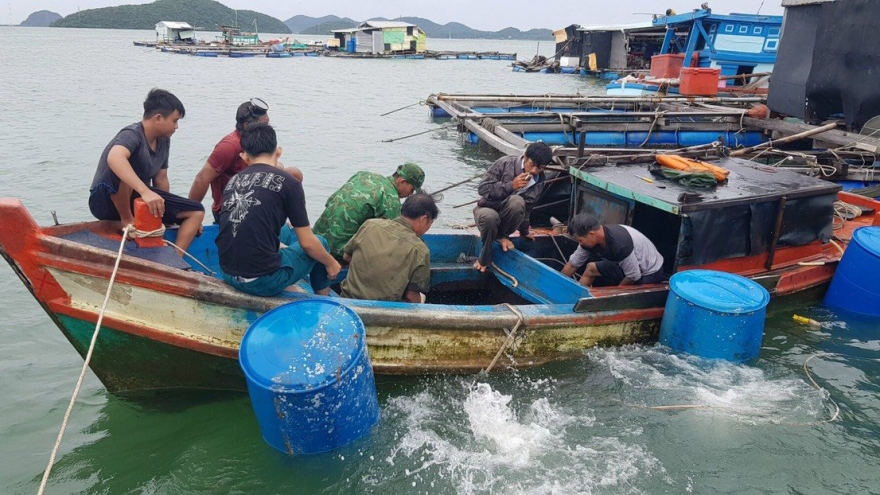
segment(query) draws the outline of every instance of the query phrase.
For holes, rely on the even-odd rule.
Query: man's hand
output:
[[[514,190],[519,190],[525,187],[530,181],[532,177],[530,173],[525,172],[514,178],[512,182],[512,186]]]
[[[146,190],[141,196],[141,197],[148,207],[149,210],[152,215],[158,217],[162,217],[165,211],[164,200],[161,196],[150,190]]]
[[[334,259],[333,258],[332,263],[325,265],[329,280],[335,280],[339,274],[341,270],[341,266],[339,262]]]

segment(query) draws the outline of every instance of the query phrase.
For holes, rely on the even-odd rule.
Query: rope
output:
[[[672,405],[652,406],[647,408],[654,410],[678,410],[708,408],[709,409],[724,409],[725,407],[714,406],[706,404],[680,404],[676,405]],[[790,426],[810,426],[819,423],[828,423],[836,421],[839,417],[840,413],[840,407],[829,395],[828,399],[835,408],[834,414],[828,419],[810,423],[789,423]],[[816,357],[830,355],[829,353],[822,353],[821,352],[812,355],[805,360],[803,366],[804,371],[809,381],[815,389],[821,391],[823,390],[813,378],[809,370],[808,365],[809,361]]]
[[[491,266],[498,274],[503,276],[511,281],[513,288],[518,287],[518,280],[513,276],[502,269],[496,264],[493,262]]]
[[[150,231],[142,231],[136,228],[132,225],[127,226],[128,232],[127,237],[133,239],[141,238],[160,237],[164,235],[166,228],[163,224],[158,229]]]
[[[645,139],[637,148],[642,148],[646,144],[647,144],[660,117],[666,113],[665,109],[664,111],[655,112],[655,116]]]
[[[516,315],[518,319],[515,325],[508,335],[501,347],[487,368],[482,372],[487,374],[491,371],[502,354],[509,346],[515,338],[519,328],[524,323],[524,318],[521,312],[514,306],[508,303],[504,303],[504,306]],[[495,266],[493,262],[493,267]]]
[[[824,390],[816,382],[812,377],[807,365],[809,361],[816,357],[831,354],[825,353],[816,353],[807,358],[803,364],[803,368],[808,378],[813,386],[818,390]],[[837,420],[839,416],[840,412],[840,408],[836,402],[829,397],[829,401],[833,404],[835,408],[835,412],[832,417],[824,422],[832,422]]]
[[[205,270],[209,274],[213,277],[217,274],[198,259],[192,255],[182,248],[178,246],[165,238],[164,242],[169,245],[175,248],[179,251],[185,256],[190,258]]]
[[[59,449],[75,402],[79,392],[96,344],[104,314],[122,257],[123,251],[127,236],[133,227],[129,225],[124,228],[122,237],[113,270],[110,277],[107,290],[96,324],[89,348],[84,361],[83,366],[63,419],[61,427],[40,484],[38,491],[38,495],[43,495],[53,465]]]

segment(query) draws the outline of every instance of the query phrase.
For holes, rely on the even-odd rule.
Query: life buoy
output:
[[[712,174],[719,183],[727,180],[730,171],[722,167],[705,162],[684,157],[677,155],[657,155],[656,160],[660,165],[669,168],[686,172],[694,173],[707,172]]]

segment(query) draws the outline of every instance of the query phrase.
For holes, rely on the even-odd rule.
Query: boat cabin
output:
[[[372,55],[403,53],[423,53],[426,49],[426,35],[418,26],[409,23],[396,21],[364,21],[354,28],[337,30],[332,31],[334,39],[338,40],[340,50],[352,53],[374,54]]]
[[[170,44],[183,43],[196,43],[196,38],[194,28],[186,22],[160,21],[155,25],[156,37],[158,43],[166,43]]]
[[[833,205],[839,185],[794,172],[763,166],[743,159],[725,158],[716,164],[730,171],[728,180],[712,188],[688,187],[648,172],[643,165],[609,166],[586,168],[569,168],[574,180],[571,204],[571,213],[587,212],[596,215],[606,223],[629,225],[646,235],[664,256],[664,269],[668,275],[683,269],[700,267],[739,273],[755,273],[794,262],[778,252],[783,248],[808,245],[816,241],[827,242],[832,236]],[[821,243],[815,243],[817,251],[821,249]]]
[[[782,16],[775,16],[732,13],[728,15],[715,14],[708,8],[687,13],[659,16],[653,20],[653,26],[667,29],[658,54],[660,58],[653,59],[651,63],[663,63],[665,57],[674,57],[678,59],[677,67],[704,67],[719,68],[722,76],[772,72],[781,35]],[[678,77],[675,73],[663,77]]]

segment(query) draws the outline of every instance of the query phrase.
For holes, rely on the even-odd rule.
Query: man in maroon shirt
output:
[[[268,106],[262,99],[254,98],[239,105],[236,114],[236,127],[234,131],[223,138],[216,146],[206,162],[195,178],[189,193],[189,199],[202,202],[210,186],[213,200],[212,211],[215,223],[219,223],[219,213],[222,203],[223,190],[233,176],[248,167],[241,156],[243,152],[241,141],[242,134],[246,132],[250,126],[256,123],[269,123]],[[285,167],[286,171],[302,182],[303,176],[299,167]]]

